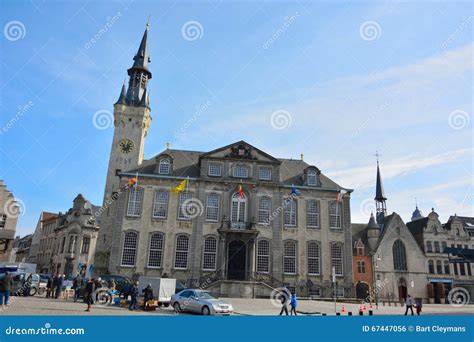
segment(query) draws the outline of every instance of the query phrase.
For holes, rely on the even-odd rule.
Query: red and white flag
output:
[[[343,198],[343,195],[347,193],[347,191],[341,189],[337,194],[336,198],[336,202],[338,203],[342,202]]]

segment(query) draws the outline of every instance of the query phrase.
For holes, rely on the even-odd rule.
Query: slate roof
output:
[[[427,224],[429,218],[427,217],[423,217],[425,218],[418,219],[414,221],[408,222],[406,224],[412,235],[416,236],[423,233],[424,228],[428,225]]]

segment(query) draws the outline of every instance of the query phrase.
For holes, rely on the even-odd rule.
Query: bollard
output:
[[[322,313],[322,316],[326,316],[327,314],[326,313]]]
[[[369,310],[368,313],[369,316],[373,316],[373,311],[371,310]]]
[[[348,312],[348,316],[352,316],[352,312]]]
[[[336,312],[336,316],[340,316],[340,312]]]
[[[359,316],[363,316],[364,315],[362,310],[359,311]]]

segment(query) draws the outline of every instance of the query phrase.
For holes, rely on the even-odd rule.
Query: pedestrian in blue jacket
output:
[[[292,294],[291,296],[290,305],[291,309],[290,311],[290,315],[293,315],[293,313],[296,317],[297,313],[296,311],[297,305],[297,299],[296,294]]]

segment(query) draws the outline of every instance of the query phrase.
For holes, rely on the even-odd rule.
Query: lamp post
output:
[[[373,288],[372,290],[375,294],[375,299],[376,309],[378,309],[378,291],[376,275],[375,269],[378,268],[378,262],[382,260],[381,259],[379,255],[377,254],[376,258],[374,254],[372,257],[372,262],[373,280]]]

